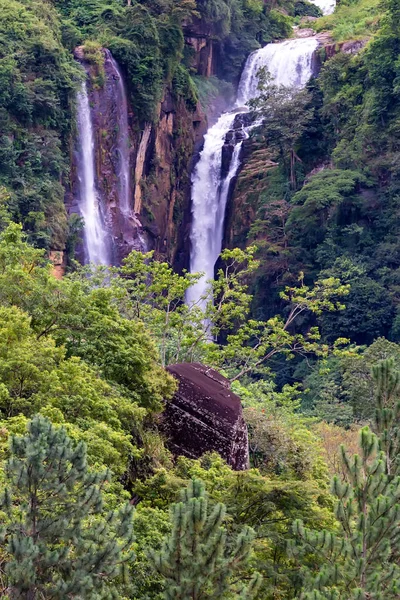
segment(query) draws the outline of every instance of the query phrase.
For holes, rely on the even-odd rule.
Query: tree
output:
[[[243,599],[254,597],[261,582],[260,576],[256,573],[246,586],[238,586],[231,579],[249,559],[254,533],[251,528],[245,526],[238,536],[233,549],[227,551],[227,533],[223,525],[227,508],[221,503],[217,503],[210,512],[204,484],[199,480],[193,479],[181,494],[181,502],[174,504],[171,509],[172,532],[166,539],[160,552],[151,553],[154,567],[165,579],[165,589],[164,596],[166,600],[203,600],[210,598],[217,600],[235,597]]]
[[[343,444],[350,453],[356,453],[359,447],[358,440],[360,427],[353,425],[347,429],[337,425],[321,421],[314,426],[313,430],[320,438],[323,450],[323,457],[325,460],[331,477],[338,474],[343,480],[346,476],[346,472],[341,459],[341,447]]]
[[[187,290],[197,282],[202,275],[184,272],[180,274],[175,273],[170,265],[153,260],[153,253],[142,254],[138,252],[131,252],[117,273],[123,276],[113,283],[123,287],[127,293],[120,302],[125,313],[132,319],[140,319],[148,326],[157,342],[159,348],[162,364],[186,361],[204,360],[210,340],[210,331],[204,329],[204,319],[212,323],[211,334],[216,339],[222,334],[226,333],[232,326],[245,320],[248,314],[251,297],[247,290],[246,277],[258,266],[253,257],[256,248],[250,247],[245,250],[236,249],[223,251],[221,256],[225,266],[219,270],[217,280],[209,282],[213,301],[209,302],[209,293],[201,300],[208,299],[205,314],[196,303],[189,306],[184,302]]]
[[[314,477],[308,468],[299,475],[286,472],[283,477],[263,476],[257,468],[246,471],[233,471],[217,453],[204,455],[199,461],[180,456],[172,469],[160,469],[151,477],[135,484],[135,492],[141,499],[135,518],[135,533],[139,543],[140,533],[136,522],[142,506],[151,506],[156,512],[150,528],[156,527],[157,514],[162,510],[164,515],[178,496],[181,490],[193,477],[205,482],[209,503],[225,503],[227,514],[228,545],[231,549],[235,542],[235,533],[246,525],[256,530],[251,561],[243,566],[233,580],[249,581],[255,571],[262,573],[262,583],[256,595],[257,600],[270,600],[274,598],[293,598],[299,579],[296,563],[287,553],[287,542],[293,537],[292,526],[294,519],[301,518],[309,528],[330,528],[335,525],[331,510],[332,500],[326,485],[326,473],[313,469]],[[146,544],[158,552],[161,546],[158,540],[147,538]],[[139,564],[135,561],[131,579],[137,581],[136,569]],[[161,596],[147,594],[160,600]],[[142,550],[137,548],[139,560]]]
[[[239,380],[248,375],[266,374],[270,360],[278,354],[288,359],[292,358],[297,354],[302,355],[327,356],[330,352],[341,353],[340,346],[348,341],[344,338],[337,339],[331,347],[321,342],[321,336],[317,327],[312,327],[305,333],[297,333],[295,324],[300,317],[305,314],[320,316],[324,311],[344,310],[344,306],[339,300],[349,293],[349,286],[341,284],[340,280],[332,277],[316,281],[313,288],[304,284],[303,273],[300,273],[298,287],[292,287],[286,286],[279,296],[288,304],[285,318],[278,316],[272,318],[265,322],[247,318],[238,329],[227,335],[227,345],[215,347],[209,346],[207,360],[226,372],[231,381]]]
[[[300,597],[305,600],[363,600],[370,598],[376,600],[388,600],[398,598],[400,591],[400,567],[390,559],[394,553],[398,554],[400,542],[400,481],[398,477],[391,479],[386,472],[386,462],[384,453],[379,450],[379,439],[366,427],[360,431],[360,453],[350,457],[342,446],[342,459],[347,481],[343,481],[337,476],[333,477],[332,492],[337,500],[335,514],[338,521],[339,529],[337,533],[308,530],[299,519],[294,524],[294,532],[301,545],[301,555],[313,556],[316,564],[322,556],[323,563],[316,575],[313,568],[305,569],[306,573],[304,590]],[[292,545],[293,554],[298,553],[298,547]]]
[[[300,160],[296,152],[296,147],[301,136],[312,119],[314,110],[311,104],[311,95],[305,90],[296,90],[280,85],[273,84],[270,74],[263,68],[258,72],[259,82],[258,88],[259,92],[258,96],[250,101],[250,107],[260,113],[264,119],[262,124],[261,131],[265,138],[268,147],[278,152],[284,163],[289,166],[291,188],[296,189],[295,163]]]
[[[395,367],[394,359],[386,359],[373,366],[372,370],[372,374],[376,389],[376,404],[374,424],[374,428],[380,440],[380,445],[385,457],[386,472],[389,476],[400,475],[400,429],[399,425],[400,409],[400,401],[399,397],[400,385],[400,373]]]
[[[12,222],[0,235],[0,303],[9,307],[19,307],[31,316],[31,326],[38,340],[45,340],[51,335],[57,346],[65,346],[67,356],[78,356],[96,368],[110,383],[118,385],[128,395],[150,410],[159,411],[165,398],[169,397],[174,389],[174,380],[160,366],[156,348],[150,335],[140,320],[127,318],[121,298],[122,290],[116,285],[109,285],[104,269],[83,268],[59,281],[52,276],[50,263],[45,260],[43,251],[35,249],[28,244],[20,226]]]
[[[118,593],[108,584],[119,575],[124,564],[132,558],[132,508],[129,504],[122,506],[118,511],[102,516],[102,491],[110,476],[110,472],[98,473],[89,471],[86,462],[86,446],[80,442],[74,447],[64,428],[56,429],[49,420],[39,415],[31,419],[26,436],[13,436],[10,447],[11,455],[6,464],[5,473],[7,485],[1,505],[7,516],[2,532],[6,553],[5,576],[6,585],[1,592],[11,599],[35,600],[41,598],[48,600],[62,600],[80,597],[85,599],[118,598]]]
[[[383,360],[389,359],[393,359],[396,369],[400,368],[400,346],[381,337],[376,340],[360,354],[356,354],[352,357],[347,357],[342,363],[343,374],[342,379],[342,383],[345,396],[347,396],[354,409],[354,415],[357,420],[367,420],[372,421],[375,415],[377,390],[376,386],[376,382],[373,377],[372,370],[373,366]]]

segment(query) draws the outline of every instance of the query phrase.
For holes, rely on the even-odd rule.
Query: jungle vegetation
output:
[[[236,197],[256,215],[250,227],[236,226],[232,247],[223,251],[207,315],[213,324],[213,342],[204,331],[202,312],[186,308],[183,297],[199,275],[175,272],[171,265],[134,251],[113,271],[75,264],[61,281],[54,278],[47,250],[64,248],[76,233],[76,222],[67,219],[64,204],[74,123],[74,96],[82,74],[71,53],[78,44],[99,67],[97,85],[101,85],[100,47],[110,48],[126,75],[130,97],[139,123],[157,119],[155,108],[166,86],[190,106],[236,84],[244,58],[261,44],[286,37],[303,16],[320,17],[306,1],[210,0],[151,0],[124,2],[117,0],[0,0],[0,595],[5,599],[227,600],[253,598],[264,600],[391,600],[399,597],[400,443],[399,189],[398,156],[400,12],[397,0],[343,0],[334,15],[313,21],[315,29],[332,31],[334,52],[320,52],[321,72],[295,100],[285,89],[271,89],[256,107],[267,115],[263,125],[248,142],[249,159],[261,150],[276,166],[239,179]],[[216,453],[195,460],[172,457],[158,428],[159,416],[177,385],[164,366],[183,361],[200,361],[224,374],[241,398],[249,432],[250,470],[235,473]],[[196,76],[184,38],[185,26],[201,22],[219,46],[221,69],[210,82]],[[344,41],[360,43],[356,53],[338,52]]]

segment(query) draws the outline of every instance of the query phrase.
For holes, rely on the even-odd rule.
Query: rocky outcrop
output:
[[[243,144],[241,169],[229,202],[227,206],[224,231],[224,247],[244,247],[248,242],[248,234],[251,226],[256,219],[260,199],[268,188],[271,172],[276,169],[278,165],[273,159],[269,150],[257,141],[249,139]]]
[[[198,363],[185,363],[169,366],[168,371],[179,381],[179,387],[173,399],[167,403],[163,418],[163,429],[167,437],[167,445],[175,455],[182,455],[192,458],[198,458],[207,452],[217,451],[234,470],[243,470],[249,467],[247,428],[243,417],[240,398],[231,392],[229,381],[216,371]]]
[[[185,44],[191,51],[190,66],[195,69],[198,75],[202,75],[208,77],[215,74],[215,60],[214,43],[212,37],[211,27],[199,19],[193,18],[184,26]]]
[[[335,42],[332,38],[330,31],[326,31],[316,34],[316,37],[320,43],[319,55],[322,62],[331,58],[337,53],[352,54],[357,54],[367,45],[369,38],[360,39],[341,42]]]
[[[49,260],[52,264],[52,272],[56,279],[60,279],[64,276],[66,267],[65,260],[65,255],[64,251],[54,250],[49,250]]]
[[[192,168],[202,144],[204,134],[207,128],[207,120],[199,105],[194,108],[183,99],[175,97],[170,89],[167,89],[159,106],[159,115],[157,124],[153,128],[150,138],[142,171],[140,199],[141,205],[141,220],[146,231],[150,234],[152,246],[158,258],[172,262],[179,269],[187,266],[188,256],[190,224],[190,176]]]
[[[141,182],[145,172],[145,167],[146,157],[149,148],[152,128],[150,123],[145,123],[141,136],[138,151],[136,156],[135,173],[134,196],[134,211],[136,214],[140,214],[142,207],[142,189]]]

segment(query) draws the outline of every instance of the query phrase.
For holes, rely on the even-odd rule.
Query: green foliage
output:
[[[331,30],[334,40],[338,42],[357,39],[368,38],[378,29],[379,18],[381,14],[382,7],[379,0],[344,0],[338,4],[337,9],[333,15],[323,17],[316,22],[315,26],[318,31]]]
[[[322,12],[320,8],[314,4],[305,0],[296,0],[294,7],[294,16],[298,16],[302,17],[305,16],[318,17],[322,16]]]
[[[376,386],[376,408],[374,422],[374,426],[380,441],[380,447],[384,453],[387,474],[390,476],[399,475],[400,471],[399,455],[400,443],[399,417],[400,413],[399,391],[400,377],[400,373],[395,367],[393,359],[387,359],[374,365],[372,372],[374,382]]]
[[[382,599],[396,598],[399,592],[400,576],[398,567],[391,559],[398,551],[398,531],[400,515],[399,506],[399,480],[389,478],[385,472],[386,461],[383,454],[378,449],[378,438],[367,428],[362,428],[360,436],[360,454],[351,457],[342,449],[342,458],[346,473],[346,480],[342,481],[336,476],[332,481],[332,491],[337,499],[335,513],[340,527],[337,533],[311,531],[305,528],[299,520],[294,523],[294,533],[303,545],[303,550],[323,557],[324,563],[317,574],[309,570],[304,591],[299,597],[309,600],[351,598],[357,599],[371,597]],[[298,549],[294,546],[293,551],[295,555]]]
[[[83,52],[84,60],[94,67],[93,72],[92,80],[92,84],[94,88],[103,87],[105,80],[104,59],[104,55],[100,43],[91,41],[86,41],[83,47]]]
[[[139,427],[145,413],[134,403],[99,377],[97,372],[79,359],[74,357],[67,359],[63,348],[57,348],[51,337],[43,337],[38,340],[30,325],[30,318],[15,307],[0,309],[0,328],[2,344],[0,342],[0,376],[1,386],[0,415],[6,428],[8,420],[21,415],[31,418],[37,411],[48,415],[54,422],[65,424],[71,436],[76,439],[85,440],[89,449],[91,462],[100,466],[107,465],[117,474],[123,475],[130,455],[135,452],[131,438],[132,427]]]
[[[244,525],[254,528],[257,534],[254,544],[254,554],[250,564],[243,570],[242,581],[251,578],[254,569],[262,573],[263,581],[256,597],[269,600],[276,596],[291,597],[298,581],[298,574],[294,564],[287,554],[287,542],[291,535],[291,522],[300,515],[310,527],[332,527],[333,522],[330,513],[330,502],[325,482],[316,482],[307,478],[299,480],[291,478],[262,476],[257,470],[235,472],[217,455],[205,455],[201,460],[192,460],[182,457],[177,460],[176,467],[171,471],[161,470],[145,482],[137,485],[135,490],[144,505],[167,511],[169,504],[178,500],[181,488],[193,478],[204,480],[208,494],[210,511],[214,505],[222,502],[226,505],[227,513],[226,525],[229,547],[233,548],[237,537]],[[159,538],[155,542],[156,551],[160,549]]]
[[[184,600],[189,597],[198,600],[209,598],[218,599],[237,597],[245,599],[254,597],[261,583],[260,576],[256,573],[247,586],[235,584],[234,579],[249,559],[254,533],[249,527],[245,527],[238,536],[233,548],[229,552],[226,547],[226,530],[223,525],[227,508],[221,503],[216,504],[210,513],[208,509],[208,501],[203,483],[199,480],[193,479],[182,493],[180,502],[171,507],[172,531],[165,541],[160,552],[152,554],[151,559],[155,569],[165,578],[165,588],[164,597],[169,600],[175,599]]]
[[[64,190],[60,183],[61,177],[68,171],[65,156],[67,136],[73,117],[71,110],[71,97],[79,71],[72,59],[60,42],[60,29],[55,10],[50,4],[39,3],[34,0],[22,3],[14,0],[0,3],[2,18],[0,28],[0,145],[0,184],[6,186],[10,193],[8,204],[13,218],[22,221],[32,240],[41,247],[63,248],[66,237],[66,218],[63,200]]]
[[[195,76],[193,79],[196,86],[200,102],[204,110],[207,111],[212,107],[214,102],[222,97],[227,102],[233,97],[234,93],[232,85],[214,76],[209,77]]]
[[[263,118],[261,129],[266,144],[271,151],[276,153],[290,171],[290,180],[293,190],[296,186],[295,173],[295,163],[299,158],[296,153],[297,145],[300,138],[313,116],[313,109],[310,105],[311,97],[306,90],[302,90],[294,92],[291,89],[276,85],[271,82],[271,77],[265,69],[261,69],[259,73],[259,93],[257,97],[249,102],[250,107],[258,112]]]
[[[301,275],[297,288],[288,287],[281,295],[288,307],[288,317],[284,320],[277,316],[266,321],[248,319],[251,299],[247,289],[246,280],[258,265],[253,256],[256,248],[250,247],[246,250],[224,250],[221,256],[224,264],[202,299],[206,302],[205,312],[197,305],[189,306],[184,302],[186,292],[199,278],[199,274],[175,274],[168,264],[150,260],[152,255],[132,252],[121,268],[116,270],[124,278],[114,278],[113,285],[119,290],[121,307],[131,319],[141,319],[151,330],[157,342],[163,364],[186,361],[192,362],[198,360],[220,369],[234,382],[248,375],[254,376],[268,372],[268,361],[277,354],[290,359],[299,352],[320,355],[326,355],[332,351],[337,352],[345,340],[339,340],[331,347],[320,343],[320,334],[316,328],[310,329],[306,335],[292,332],[293,325],[303,313],[321,315],[323,311],[341,310],[343,306],[339,299],[349,293],[349,286],[342,286],[337,278],[327,278],[317,282],[313,289],[305,285]],[[210,334],[217,341],[210,343]],[[204,320],[211,325],[205,327]]]
[[[236,204],[239,213],[234,222],[234,228],[239,231],[236,240],[243,244],[256,242],[259,248],[257,255],[261,265],[254,278],[254,314],[271,315],[283,309],[279,304],[279,293],[285,285],[292,283],[294,273],[303,270],[307,284],[329,275],[337,277],[351,286],[344,311],[318,319],[323,340],[330,342],[338,336],[347,336],[357,344],[371,344],[378,336],[385,336],[394,341],[398,340],[398,296],[399,282],[398,217],[399,189],[397,159],[397,124],[400,112],[397,91],[398,63],[400,54],[396,7],[390,4],[361,0],[340,2],[334,14],[317,21],[317,29],[332,27],[335,40],[345,40],[349,42],[342,53],[338,44],[321,51],[322,67],[317,80],[311,81],[307,87],[311,99],[305,108],[315,112],[295,144],[295,168],[273,148],[263,149],[262,140],[255,137],[249,152],[254,151],[239,177],[239,191]],[[296,115],[295,122],[301,122],[295,109],[289,115]],[[254,215],[256,220],[249,224],[248,214]],[[306,320],[302,327],[307,328],[312,324]]]
[[[337,170],[324,170],[313,177],[310,182],[305,184],[302,189],[295,194],[292,200],[293,206],[288,221],[289,234],[294,240],[299,242],[304,248],[311,249],[323,241],[330,228],[331,220],[335,223],[343,220],[342,212],[352,210],[352,205],[357,206],[357,189],[360,183],[364,181],[363,176],[357,172]]]
[[[74,598],[78,595],[87,598],[119,598],[111,581],[119,575],[122,565],[132,558],[132,508],[128,503],[118,511],[104,515],[102,505],[102,490],[110,476],[109,472],[97,473],[89,471],[86,462],[86,448],[82,442],[75,447],[63,428],[55,429],[46,418],[35,416],[29,425],[27,434],[21,437],[13,436],[10,447],[11,455],[6,465],[6,488],[2,503],[7,519],[3,527],[2,538],[7,553],[5,570],[6,582],[3,591],[11,598],[51,598],[57,599]]]
[[[122,391],[136,401],[140,398],[139,402],[153,410],[158,410],[163,399],[169,395],[173,388],[172,381],[157,364],[157,355],[149,334],[144,330],[143,323],[128,319],[117,308],[118,286],[103,286],[105,274],[89,279],[87,269],[58,281],[51,275],[50,264],[44,260],[42,251],[36,250],[27,244],[18,225],[12,224],[0,235],[1,288],[0,301],[5,306],[17,306],[30,315],[32,328],[39,339],[52,335],[57,345],[65,345],[67,357],[75,356],[80,357],[100,371],[111,383],[121,387]]]
[[[311,421],[298,412],[300,391],[297,387],[284,386],[281,392],[275,391],[271,382],[256,382],[243,386],[236,383],[234,387],[235,392],[239,394],[245,406],[244,415],[249,431],[249,450],[251,464],[265,474],[281,476],[301,480],[312,479],[325,482],[327,474],[321,456],[320,443],[310,429]]]
[[[137,471],[142,463],[151,471],[153,462],[168,464],[169,459],[157,434],[147,435],[144,419],[160,409],[175,387],[174,381],[159,365],[157,352],[151,339],[141,322],[127,319],[117,308],[116,288],[112,286],[100,287],[101,277],[88,280],[87,271],[57,281],[51,274],[51,266],[43,259],[43,251],[32,248],[24,239],[19,226],[12,224],[0,236],[1,289],[0,328],[3,336],[0,345],[0,414],[6,431],[13,431],[13,419],[28,418],[38,411],[48,416],[53,422],[63,424],[73,438],[87,442],[91,464],[110,467],[117,476],[130,478],[130,464]],[[153,448],[158,444],[158,452]]]

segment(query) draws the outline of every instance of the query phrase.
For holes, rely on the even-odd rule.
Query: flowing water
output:
[[[83,82],[81,89],[77,95],[78,150],[79,207],[80,211],[85,223],[84,234],[86,261],[100,265],[111,265],[111,254],[110,239],[105,225],[99,193],[96,188],[95,171],[95,146],[89,99],[87,91],[86,82]]]
[[[260,68],[266,67],[276,84],[294,88],[300,88],[306,85],[312,74],[312,65],[314,53],[318,46],[318,41],[313,37],[301,38],[290,39],[280,43],[272,43],[251,54],[246,63],[238,88],[237,103],[242,106],[250,99],[257,96],[258,79],[257,75]]]
[[[290,87],[304,87],[311,77],[313,57],[319,42],[313,37],[286,40],[280,43],[270,44],[256,51],[249,56],[245,65],[238,88],[237,100],[231,111],[224,113],[205,135],[204,146],[192,177],[192,216],[191,239],[190,272],[204,272],[204,275],[197,284],[188,290],[187,301],[189,305],[196,305],[205,308],[209,291],[209,281],[213,279],[215,263],[221,251],[222,244],[224,219],[230,184],[236,175],[240,165],[240,153],[242,141],[238,141],[234,147],[228,173],[223,177],[221,169],[224,144],[228,133],[233,128],[237,113],[246,111],[245,104],[257,95],[258,71],[262,66],[267,69],[276,83]]]
[[[125,217],[129,217],[132,211],[131,185],[130,168],[130,141],[128,119],[128,104],[126,91],[122,75],[118,65],[110,53],[108,53],[108,57],[111,62],[117,77],[116,90],[116,100],[118,108],[118,128],[117,141],[118,163],[117,169],[118,185],[119,206],[122,213]]]
[[[319,7],[324,15],[328,15],[333,13],[335,9],[336,5],[336,0],[311,0],[313,4],[314,4]]]

